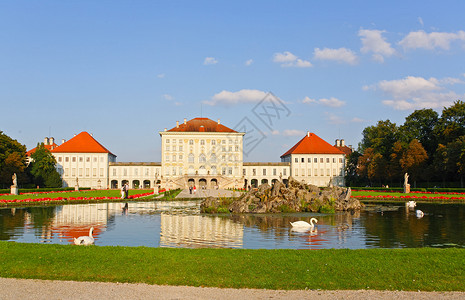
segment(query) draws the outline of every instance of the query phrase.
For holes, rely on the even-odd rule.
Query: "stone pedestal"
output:
[[[11,195],[19,195],[18,187],[16,186],[11,186]]]
[[[410,193],[410,184],[408,184],[404,186],[404,193]]]
[[[75,187],[75,191],[79,191],[79,186],[77,184]]]

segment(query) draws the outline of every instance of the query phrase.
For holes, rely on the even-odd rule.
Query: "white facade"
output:
[[[109,163],[116,161],[116,156],[110,153],[53,153],[54,156],[57,162],[57,170],[62,177],[64,187],[74,187],[77,185],[84,187],[89,187],[95,189],[104,189],[109,188]]]
[[[160,184],[161,164],[156,162],[152,163],[125,163],[111,162],[109,166],[110,188],[119,188],[124,184],[122,183],[128,182],[131,188],[153,188],[156,184]]]

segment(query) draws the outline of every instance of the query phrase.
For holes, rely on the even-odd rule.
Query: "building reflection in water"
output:
[[[217,247],[242,248],[243,244],[243,226],[225,218],[201,216],[199,215],[172,215],[163,213],[161,216],[161,226],[160,247],[178,247],[197,248],[206,247],[213,248]]]

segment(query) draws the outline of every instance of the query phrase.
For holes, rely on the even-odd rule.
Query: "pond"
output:
[[[210,215],[200,214],[198,201],[152,202],[129,202],[126,210],[123,203],[78,204],[58,206],[0,209],[0,240],[30,243],[72,244],[74,237],[88,235],[89,227],[94,227],[95,244],[99,246],[134,246],[198,248],[202,247],[219,248],[274,249],[316,249],[339,248],[359,249],[372,248],[458,247],[465,247],[465,205],[443,204],[427,204],[419,203],[416,209],[420,209],[426,214],[421,218],[417,218],[414,210],[409,210],[402,204],[369,204],[364,211],[353,213],[319,214],[307,213],[254,215]],[[290,222],[301,220],[309,221],[312,216],[318,219],[315,230],[301,232],[292,230]]]

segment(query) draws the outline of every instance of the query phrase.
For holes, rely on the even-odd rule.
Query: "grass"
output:
[[[0,277],[60,280],[141,283],[165,285],[178,285],[235,288],[281,289],[288,290],[299,289],[350,290],[365,289],[386,290],[465,291],[465,266],[465,249],[433,249],[429,248],[413,249],[320,250],[316,251],[302,250],[255,250],[233,249],[183,249],[132,247],[112,247],[61,245],[25,244],[10,242],[0,242]]]
[[[361,197],[369,198],[370,200],[377,199],[385,197],[385,199],[392,200],[399,200],[404,201],[413,200],[417,199],[423,201],[440,201],[449,200],[455,202],[461,202],[465,201],[465,195],[461,194],[447,193],[411,193],[387,192],[365,191],[352,191],[352,196],[356,198]]]
[[[15,199],[19,200],[24,199],[38,199],[43,198],[66,197],[84,197],[88,198],[99,197],[121,197],[121,190],[85,190],[83,191],[60,192],[30,193],[18,195],[0,195],[0,200],[11,200]],[[154,190],[152,189],[129,189],[129,195],[141,194],[151,192]]]

